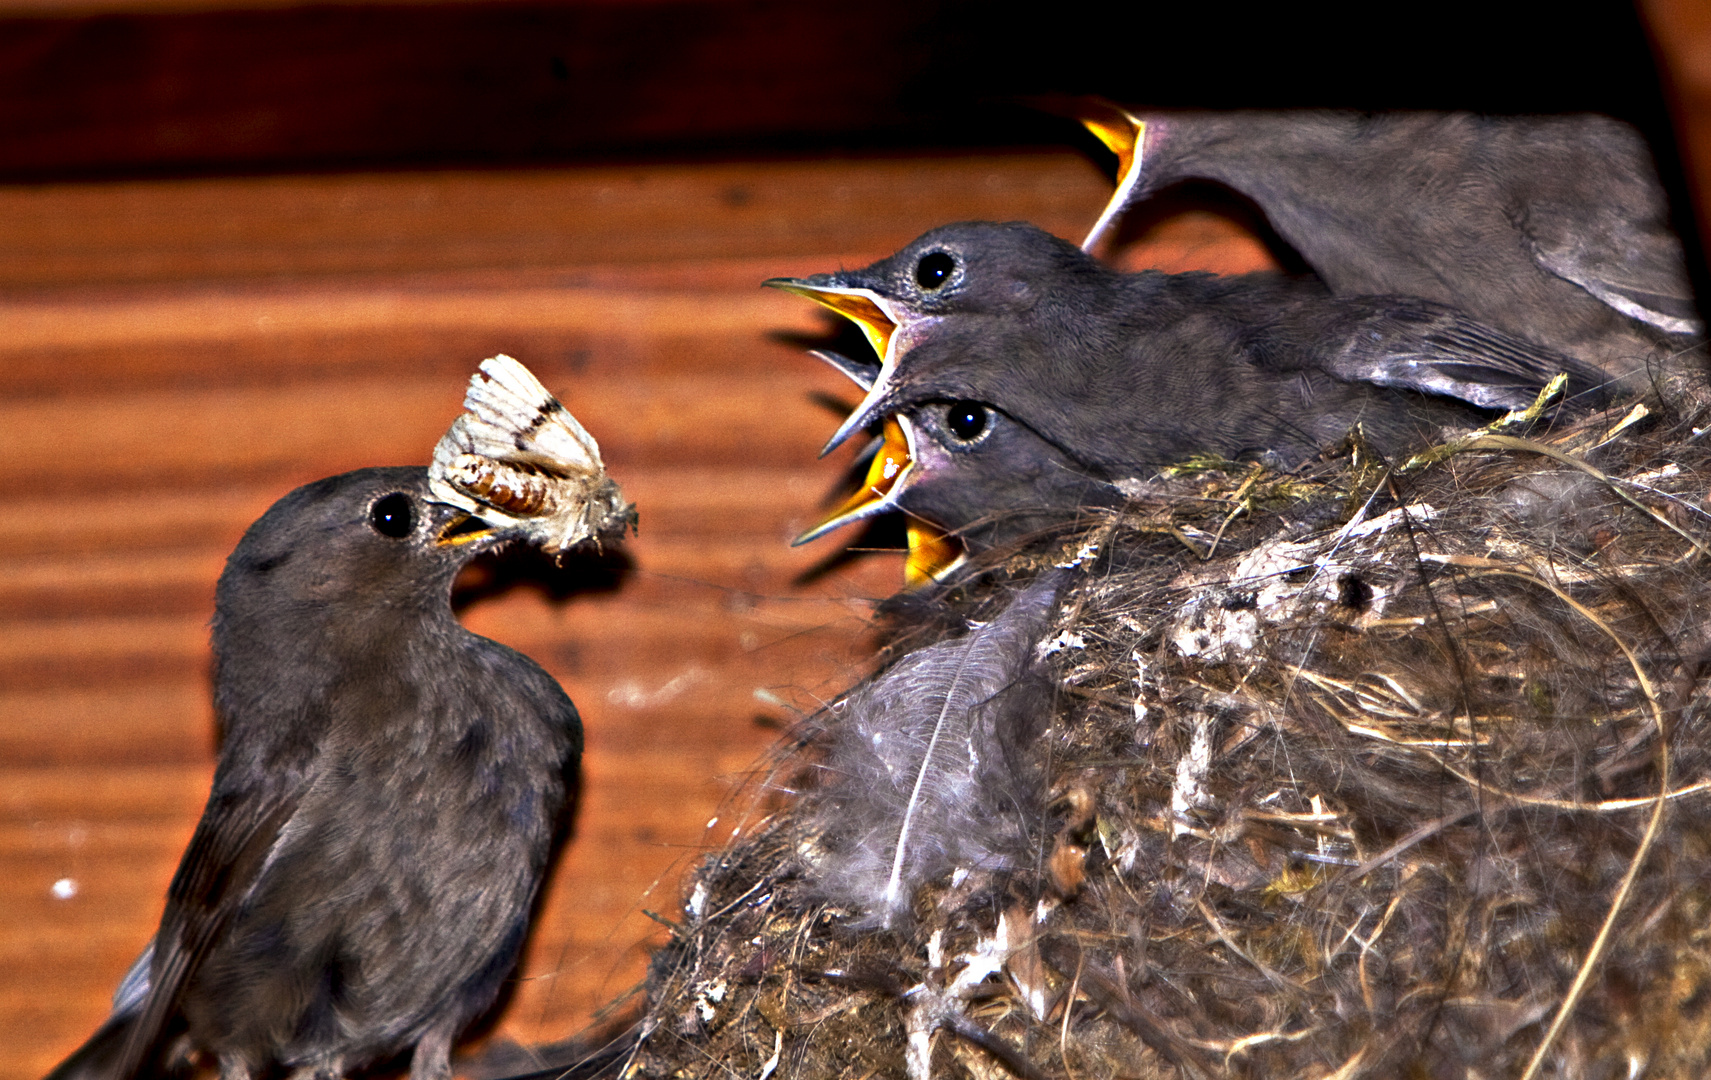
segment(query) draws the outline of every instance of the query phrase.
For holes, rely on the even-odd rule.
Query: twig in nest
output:
[[[1526,438],[1488,434],[1475,438],[1460,446],[1461,449],[1502,449],[1527,451],[1541,455],[1582,471],[1605,485],[1620,498],[1687,541],[1699,555],[1711,556],[1711,549],[1662,514],[1629,495],[1615,479],[1578,457]]]
[[[1342,883],[1353,883],[1392,860],[1424,840],[1478,812],[1479,806],[1470,806],[1464,810],[1443,816],[1421,824],[1390,846],[1359,865],[1347,871]]]
[[[1653,714],[1658,734],[1659,791],[1652,816],[1611,903],[1606,917],[1549,1028],[1522,1075],[1521,1080],[1535,1080],[1546,1056],[1582,997],[1607,946],[1618,916],[1660,831],[1668,800],[1670,780],[1670,763],[1664,714],[1649,679],[1630,646],[1615,633],[1609,625],[1558,587],[1535,575],[1519,571],[1508,571],[1515,577],[1532,582],[1548,590],[1594,625],[1614,643],[1628,661]]]
[[[1229,498],[1237,504],[1222,521],[1205,556],[1208,561],[1212,558],[1228,527],[1236,517],[1252,511],[1253,501],[1249,493],[1266,471],[1263,465],[1256,463],[1238,488]]]
[[[1426,450],[1409,458],[1401,467],[1401,472],[1409,472],[1421,467],[1445,460],[1464,450],[1472,448],[1474,443],[1500,429],[1521,424],[1530,424],[1541,417],[1549,402],[1562,394],[1567,384],[1566,373],[1559,373],[1542,388],[1531,405],[1522,410],[1512,410],[1496,420],[1465,436]]]
[[[1279,989],[1289,989],[1299,992],[1305,990],[1299,984],[1273,969],[1240,947],[1214,912],[1204,899],[1197,898],[1195,902],[1200,912],[1219,940],[1238,957],[1252,966]]]
[[[985,1051],[998,1060],[1013,1073],[1027,1080],[1046,1080],[1045,1075],[1018,1051],[1011,1047],[962,1013],[959,1009],[942,1016],[940,1023],[942,1027]]]
[[[958,992],[964,988],[957,984],[942,990],[931,986],[928,979],[906,989],[897,977],[904,971],[824,971],[817,973],[819,977],[876,991],[908,1005],[905,1023],[909,1044],[906,1054],[907,1069],[912,1080],[928,1080],[931,1036],[935,1030],[944,1029],[986,1052],[1023,1080],[1047,1080],[1044,1074],[1018,1051],[968,1017]]]
[[[1053,938],[1040,941],[1042,957],[1065,978],[1073,972],[1081,972],[1084,977],[1083,985],[1101,1009],[1131,1031],[1147,1046],[1193,1080],[1206,1080],[1209,1071],[1196,1058],[1186,1040],[1170,1029],[1163,1020],[1155,1016],[1131,998],[1126,987],[1096,965],[1086,961],[1081,950],[1060,939]]]

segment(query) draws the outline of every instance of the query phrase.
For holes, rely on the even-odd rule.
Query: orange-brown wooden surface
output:
[[[824,334],[834,324],[806,302],[758,287],[762,278],[866,263],[933,225],[960,218],[1026,218],[1078,238],[1105,198],[1109,183],[1092,162],[1067,153],[483,172],[437,172],[0,187],[0,810],[0,1077],[38,1077],[98,1024],[117,979],[154,928],[165,887],[202,806],[213,763],[206,630],[221,562],[248,523],[294,484],[362,465],[422,462],[458,408],[477,361],[502,350],[527,362],[600,440],[610,471],[640,508],[641,530],[620,588],[555,598],[523,586],[472,603],[465,624],[533,655],[567,686],[586,722],[585,792],[574,838],[551,885],[499,1033],[524,1042],[563,1038],[638,979],[659,929],[642,911],[675,912],[682,869],[742,816],[733,794],[777,736],[757,715],[781,721],[845,686],[861,667],[866,601],[896,587],[900,561],[870,557],[804,586],[794,579],[840,547],[837,539],[791,550],[848,457],[814,458],[838,419],[815,395],[854,402],[853,387],[781,334]],[[1265,250],[1226,220],[1202,212],[1169,221],[1145,238],[1145,262],[1237,270],[1266,264]]]

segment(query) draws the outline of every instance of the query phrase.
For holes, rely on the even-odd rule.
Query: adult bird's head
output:
[[[472,558],[502,542],[504,535],[460,509],[433,500],[424,467],[367,468],[305,484],[283,497],[249,528],[230,556],[217,586],[214,637],[222,688],[240,683],[261,694],[272,681],[257,672],[308,671],[319,666],[306,658],[330,655],[372,656],[388,642],[409,639],[402,629],[455,625],[449,602],[454,577]]]
[[[865,268],[798,278],[775,278],[765,284],[807,297],[850,319],[862,329],[880,362],[864,387],[867,395],[822,449],[822,456],[893,410],[898,396],[908,393],[920,364],[911,357],[918,345],[932,337],[954,315],[959,323],[967,317],[1024,320],[1061,284],[1097,279],[1102,269],[1076,247],[1026,223],[965,222],[932,229],[896,253]],[[834,364],[861,385],[865,381],[846,359]]]
[[[456,573],[476,555],[502,541],[501,534],[463,510],[433,500],[426,469],[419,467],[366,468],[304,485],[279,500],[250,527],[229,558],[220,586],[219,604],[243,594],[282,604],[338,603],[352,608],[360,598],[386,598],[378,607],[394,607],[405,602],[443,606]]]

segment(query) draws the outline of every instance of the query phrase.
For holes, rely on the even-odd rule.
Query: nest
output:
[[[1144,490],[1123,512],[1082,519],[1075,531],[999,557],[952,589],[893,605],[886,657],[894,660],[992,619],[1041,570],[1070,576],[1031,655],[1052,686],[1021,769],[1036,795],[1010,858],[938,874],[914,889],[907,917],[885,925],[825,887],[822,873],[837,830],[826,746],[837,738],[837,709],[809,718],[775,774],[770,814],[698,868],[672,941],[654,962],[637,1040],[622,1063],[629,1076],[994,1077],[1702,1077],[1711,1061],[1711,718],[1700,676],[1711,656],[1707,401],[1680,391],[1660,406],[1547,427],[1482,429],[1406,463],[1376,461],[1359,447],[1294,475],[1204,461]]]

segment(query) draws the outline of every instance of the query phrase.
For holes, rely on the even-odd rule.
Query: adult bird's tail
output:
[[[75,1051],[51,1071],[44,1080],[125,1080],[119,1074],[123,1064],[127,1040],[138,1019],[138,1013],[134,1010],[126,1013],[114,1013]]]

